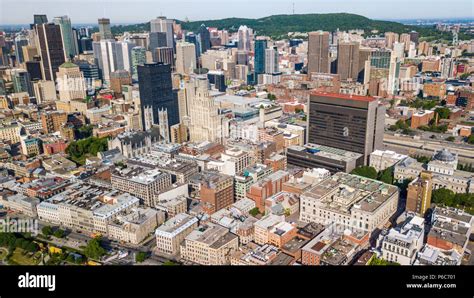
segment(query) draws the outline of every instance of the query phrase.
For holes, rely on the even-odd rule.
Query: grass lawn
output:
[[[23,249],[19,248],[16,248],[11,257],[10,260],[15,263],[19,265],[37,265],[39,262],[41,253],[39,252],[33,255],[30,253],[26,253]]]

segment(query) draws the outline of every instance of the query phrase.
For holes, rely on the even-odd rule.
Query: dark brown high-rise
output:
[[[42,68],[41,66],[42,75],[45,80],[51,80],[55,81],[59,66],[63,64],[66,60],[61,30],[60,26],[52,23],[43,23],[35,26],[37,40],[37,44],[39,47],[39,53],[41,57]]]
[[[338,46],[337,71],[340,76],[342,82],[349,79],[354,80],[358,79],[359,67],[359,42],[341,42]]]
[[[313,73],[329,73],[329,32],[318,31],[316,32],[310,32],[308,35],[308,74]]]
[[[364,163],[367,164],[368,157],[374,150],[383,148],[383,140],[385,109],[384,105],[379,105],[377,100],[373,97],[322,92],[312,92],[310,96],[308,132],[308,143],[313,143],[364,154]]]

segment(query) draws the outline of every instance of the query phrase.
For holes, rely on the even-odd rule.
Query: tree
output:
[[[91,239],[84,250],[85,255],[89,258],[93,259],[98,260],[104,255],[106,254],[106,250],[101,246],[100,241],[100,237],[96,237],[98,238]]]
[[[450,115],[451,112],[449,108],[443,107],[438,107],[440,108],[436,108],[435,111],[438,115],[440,119],[448,119]]]
[[[370,262],[369,265],[372,266],[386,266],[401,265],[398,263],[394,262],[390,262],[384,259],[380,258],[378,258],[374,256]]]
[[[377,173],[376,169],[370,166],[359,166],[351,171],[351,175],[352,174],[368,178],[373,179],[377,179]]]
[[[377,180],[389,184],[393,184],[393,168],[391,167],[388,168],[379,172],[378,175]]]
[[[448,206],[452,206],[454,201],[454,196],[455,196],[454,192],[448,189],[442,188],[434,190],[433,189],[432,196],[432,202],[438,204],[442,204]]]
[[[472,144],[474,144],[474,134],[471,134],[467,139],[467,143]]]
[[[42,234],[47,237],[53,234],[53,231],[51,227],[49,226],[44,226],[42,229]]]
[[[451,142],[455,141],[455,137],[454,136],[450,136],[448,137],[444,140]]]
[[[135,259],[137,263],[142,263],[147,258],[147,254],[144,252],[140,252],[136,253]]]
[[[255,217],[256,216],[260,213],[258,207],[256,207],[252,209],[249,211],[249,214]]]
[[[59,238],[63,238],[65,235],[65,231],[58,228],[53,234],[54,237]]]

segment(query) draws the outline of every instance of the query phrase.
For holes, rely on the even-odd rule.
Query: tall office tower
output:
[[[61,27],[61,31],[63,39],[64,49],[66,53],[66,59],[70,59],[77,55],[78,53],[76,45],[76,40],[74,37],[70,18],[67,16],[62,16],[58,17],[54,17],[53,22]]]
[[[247,51],[244,51],[238,50],[236,54],[237,58],[236,60],[238,65],[248,65],[249,56]]]
[[[93,91],[95,87],[94,86],[94,81],[100,79],[100,72],[99,68],[96,64],[92,64],[84,60],[78,60],[80,61],[76,61],[76,63],[79,67],[80,70],[83,74],[86,84],[87,90],[89,91]]]
[[[265,73],[270,74],[274,74],[279,72],[279,68],[278,51],[277,47],[272,47],[270,48],[265,50]]]
[[[406,33],[404,33],[400,35],[400,42],[403,43],[404,43],[405,51],[408,51],[410,44],[411,41],[410,34]]]
[[[150,109],[152,119],[154,124],[159,124],[159,110],[166,110],[168,119],[168,128],[179,123],[179,110],[177,92],[173,90],[172,83],[171,66],[167,64],[157,63],[146,63],[143,65],[137,65],[140,96],[141,115],[142,119],[143,127],[146,127],[145,110]]]
[[[198,36],[197,36],[193,33],[187,33],[185,36],[185,41],[191,43],[192,43],[195,45],[196,59],[200,56],[200,44],[198,41]]]
[[[111,32],[110,21],[110,19],[106,18],[100,18],[99,20],[98,18],[99,30],[100,38],[101,40],[114,39],[114,38]]]
[[[132,64],[131,57],[132,49],[135,45],[130,42],[124,41],[122,42],[114,42],[113,45],[113,53],[116,63],[115,69],[113,70],[126,70],[130,72],[132,71]]]
[[[320,92],[312,92],[310,96],[309,111],[308,143],[313,143],[364,154],[364,163],[367,164],[369,155],[375,150],[383,148],[383,141],[385,108],[383,105],[379,105],[377,100],[372,97]]]
[[[243,25],[244,26],[240,26],[238,30],[238,49],[241,50],[246,51],[250,51],[251,49],[250,30],[247,26]]]
[[[110,73],[115,71],[115,60],[113,56],[113,50],[112,45],[115,41],[105,40],[101,40],[98,42],[93,42],[93,48],[95,64],[97,65],[100,70],[101,77],[104,82],[108,82],[110,79]]]
[[[393,49],[394,42],[395,43],[399,41],[399,34],[392,32],[385,32],[386,47],[392,49]]]
[[[391,51],[389,50],[379,49],[372,52],[370,60],[371,60],[371,67],[388,69],[390,67],[391,55]]]
[[[39,25],[43,24],[48,23],[48,20],[46,15],[34,15],[34,25]]]
[[[432,187],[433,185],[431,172],[422,171],[419,177],[412,181],[408,186],[406,204],[406,211],[413,212],[422,217],[424,217],[426,210],[431,206]]]
[[[42,68],[42,75],[43,79],[48,80],[56,80],[56,73],[60,65],[66,61],[66,55],[64,49],[62,38],[61,30],[60,26],[55,24],[49,23],[45,23],[40,25],[36,25],[35,29],[36,33],[36,43],[38,47],[41,58]]]
[[[265,73],[265,51],[267,47],[267,40],[265,39],[256,39],[255,42],[254,64],[254,70],[256,78],[257,79],[259,74],[261,74]]]
[[[442,58],[441,61],[441,77],[444,78],[453,78],[455,75],[455,59],[453,58]]]
[[[209,93],[209,82],[205,76],[198,76],[192,81],[187,83],[185,87],[188,100],[188,108],[190,119],[189,131],[190,135],[190,140],[196,142],[208,141],[211,142],[221,141],[222,133],[222,124],[221,126],[222,117],[219,113],[219,105]]]
[[[196,66],[195,45],[191,43],[185,42],[179,42],[176,46],[176,72],[182,74],[192,74]]]
[[[17,35],[14,40],[15,50],[15,54],[17,61],[17,63],[18,65],[25,62],[26,61],[24,57],[23,50],[27,45],[28,47],[28,40],[25,36],[21,35]]]
[[[34,96],[34,94],[30,76],[28,72],[26,70],[22,69],[14,69],[11,71],[14,90],[16,93],[23,92],[27,92],[30,96]]]
[[[330,35],[329,32],[318,31],[308,33],[308,74],[315,72],[318,73],[330,73],[329,52],[329,39]]]
[[[61,101],[69,101],[75,99],[86,99],[86,86],[83,74],[80,70],[79,66],[75,64],[70,62],[66,62],[60,66],[57,75],[57,81],[58,85],[59,97]]]
[[[221,92],[225,92],[227,88],[225,80],[225,75],[223,71],[209,71],[207,77],[208,79],[210,84],[214,84],[215,89],[216,89]]]
[[[358,76],[357,81],[361,83],[364,83],[365,73],[365,63],[370,60],[371,54],[373,50],[372,48],[361,48],[359,51],[358,71]]]
[[[393,52],[394,56],[400,59],[404,58],[404,53],[405,49],[404,43],[400,42],[395,42],[393,45]]]
[[[415,31],[411,31],[409,34],[410,38],[410,41],[415,43],[415,45],[418,45],[419,39],[419,33]]]
[[[40,61],[26,61],[25,63],[26,69],[28,72],[30,76],[31,81],[40,80],[42,80],[41,63]]]
[[[138,66],[143,65],[146,63],[146,49],[143,47],[136,47],[132,48],[131,56],[132,66],[132,76],[133,80],[138,81],[139,77],[138,76]]]
[[[359,42],[340,42],[338,45],[337,71],[340,76],[341,81],[350,79],[355,81],[358,77],[358,73],[359,67],[358,68],[359,56]]]
[[[165,32],[150,32],[149,35],[149,42],[148,51],[149,49],[152,53],[154,50],[154,49],[163,47],[167,47],[167,36]]]
[[[221,45],[227,45],[229,42],[229,34],[227,30],[219,30],[218,33],[218,35],[221,41]]]
[[[150,23],[150,32],[162,32],[166,33],[166,46],[174,49],[174,36],[173,25],[174,21],[172,19],[168,19],[164,16],[161,16],[156,19],[151,20]]]
[[[35,56],[38,56],[38,52],[37,48],[33,46],[28,45],[22,47],[23,56],[24,62],[33,61]]]
[[[202,24],[199,29],[198,31],[200,47],[200,53],[201,55],[211,48],[210,34],[207,28],[204,24]]]
[[[152,53],[153,57],[153,62],[160,62],[164,64],[170,64],[173,70],[175,67],[175,62],[174,58],[173,49],[169,47],[158,47],[157,49],[156,47]]]
[[[83,37],[78,41],[78,51],[79,53],[83,53],[87,51],[93,51],[93,47],[92,44],[93,42],[91,38]]]

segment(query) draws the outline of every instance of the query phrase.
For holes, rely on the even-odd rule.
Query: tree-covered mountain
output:
[[[431,27],[410,26],[395,22],[374,20],[359,15],[344,13],[332,13],[328,14],[307,14],[285,15],[275,15],[257,19],[239,18],[229,18],[217,20],[207,20],[187,22],[177,20],[182,26],[184,30],[196,31],[202,23],[209,27],[216,27],[219,29],[226,29],[232,32],[238,30],[240,25],[246,25],[256,31],[258,35],[267,35],[273,37],[281,37],[286,36],[288,32],[308,32],[318,30],[331,31],[340,30],[363,29],[367,35],[373,30],[377,30],[382,33],[389,31],[400,33],[408,32],[412,30],[418,31],[422,37],[446,38],[450,39],[450,33],[445,34],[437,31]],[[149,31],[150,26],[149,22],[132,25],[124,25],[111,27],[114,33],[131,32],[138,32]]]

